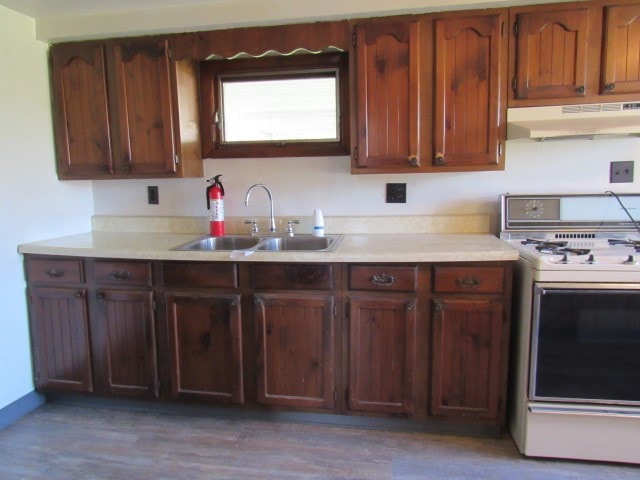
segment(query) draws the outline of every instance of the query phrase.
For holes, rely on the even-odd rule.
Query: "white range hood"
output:
[[[526,139],[538,140],[583,137],[588,138],[601,135],[640,135],[640,102],[621,102],[613,103],[514,108],[507,109],[507,140]]]

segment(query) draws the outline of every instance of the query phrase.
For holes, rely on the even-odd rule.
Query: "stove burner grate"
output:
[[[614,239],[608,239],[608,244],[611,245],[622,245],[628,247],[634,248],[636,252],[640,252],[640,240],[636,240],[630,239],[626,240]]]

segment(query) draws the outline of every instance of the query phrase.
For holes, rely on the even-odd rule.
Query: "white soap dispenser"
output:
[[[313,228],[312,232],[313,236],[320,237],[324,237],[324,220],[322,212],[320,209],[315,209],[313,213]]]

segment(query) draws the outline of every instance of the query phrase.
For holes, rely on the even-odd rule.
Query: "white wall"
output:
[[[314,207],[320,207],[326,215],[416,215],[466,213],[492,213],[494,232],[498,230],[499,216],[498,196],[502,193],[595,193],[610,190],[623,193],[640,192],[640,138],[617,139],[575,140],[540,142],[507,141],[506,171],[497,172],[388,175],[350,175],[349,157],[274,159],[205,159],[205,178],[200,179],[93,182],[95,214],[114,215],[175,215],[206,216],[205,179],[222,173],[226,193],[225,210],[228,216],[263,216],[268,214],[266,196],[263,192],[254,192],[249,207],[243,205],[246,190],[253,183],[264,182],[273,192],[276,215],[310,216]],[[633,160],[636,166],[635,183],[609,184],[609,163],[613,160]],[[385,185],[385,183],[407,182],[407,204],[385,204]],[[160,205],[148,205],[146,199],[146,185],[159,185]]]
[[[0,409],[33,390],[22,257],[17,253],[17,244],[90,229],[90,220],[93,210],[90,182],[58,182],[55,172],[47,64],[47,45],[35,40],[35,23],[32,19],[0,6],[0,167],[3,175],[0,190],[0,222],[2,233],[0,237],[0,364]]]

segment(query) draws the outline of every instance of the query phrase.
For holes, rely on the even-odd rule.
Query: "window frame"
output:
[[[288,56],[271,56],[260,58],[248,58],[228,60],[211,60],[200,63],[200,83],[201,93],[200,102],[203,158],[260,158],[281,157],[336,156],[348,155],[350,151],[348,57],[346,53],[325,53],[321,54],[303,54]],[[339,139],[335,141],[325,140],[317,141],[313,140],[274,142],[222,142],[221,126],[216,120],[216,112],[221,109],[220,87],[220,78],[225,75],[241,75],[253,79],[271,79],[277,76],[308,72],[312,76],[316,72],[337,70],[338,90],[338,129]]]

